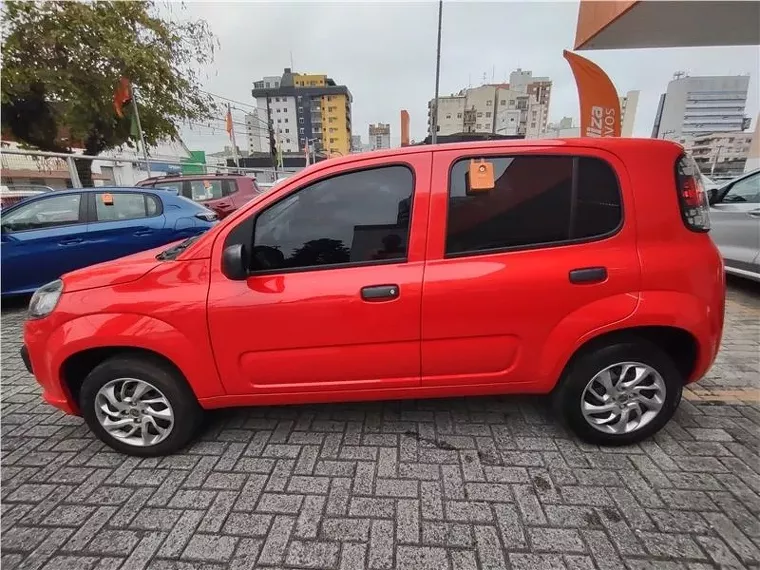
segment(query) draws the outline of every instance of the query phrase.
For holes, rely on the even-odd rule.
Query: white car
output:
[[[710,197],[710,218],[711,224],[710,235],[724,257],[725,269],[727,273],[755,280],[760,282],[760,168],[740,176],[720,187],[706,188]]]

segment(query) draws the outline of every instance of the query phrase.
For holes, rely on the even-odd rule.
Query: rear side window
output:
[[[193,180],[189,181],[190,187],[191,199],[195,201],[203,201],[219,199],[223,197],[222,180],[207,180]]]
[[[95,194],[95,212],[97,221],[119,221],[152,217],[160,214],[161,209],[157,199],[153,196],[147,194],[135,193],[111,193],[105,192]]]
[[[457,161],[451,169],[446,244],[446,255],[456,255],[506,249],[546,246],[597,238],[609,235],[620,227],[622,216],[620,191],[616,175],[607,163],[597,158],[564,156],[505,156],[484,158],[494,166],[495,188],[488,192],[467,195],[466,179],[470,158]]]

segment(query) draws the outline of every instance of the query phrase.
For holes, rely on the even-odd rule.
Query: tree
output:
[[[126,144],[133,148],[137,142],[130,137],[131,110],[127,107],[123,118],[117,117],[113,104],[114,90],[122,76],[127,77],[137,93],[140,118],[146,143],[150,146],[165,138],[176,138],[178,121],[206,119],[214,108],[213,100],[199,90],[200,67],[212,61],[216,42],[205,21],[175,21],[161,16],[152,1],[113,1],[79,2],[61,1],[31,2],[10,0],[3,3],[2,82],[2,125],[20,141],[44,151],[70,152],[75,143],[81,144],[86,155],[96,156],[103,151]],[[91,159],[76,160],[80,181],[86,186],[92,186]]]

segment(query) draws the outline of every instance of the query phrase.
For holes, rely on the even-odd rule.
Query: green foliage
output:
[[[130,109],[125,109],[125,118],[118,118],[113,107],[113,93],[120,76],[128,76],[137,93],[141,123],[148,146],[166,137],[176,138],[178,121],[205,119],[213,110],[213,100],[199,91],[199,68],[212,61],[216,42],[205,21],[175,21],[161,17],[152,1],[59,1],[31,2],[10,0],[3,3],[2,80],[2,124],[18,139],[39,149],[59,152],[70,150],[73,142],[82,142],[86,154],[94,155],[122,144],[135,145],[130,138]]]

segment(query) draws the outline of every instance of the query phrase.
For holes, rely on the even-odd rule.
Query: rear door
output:
[[[93,250],[92,257],[96,258],[95,262],[102,262],[162,245],[167,242],[164,233],[165,219],[161,200],[153,193],[112,191],[89,192],[90,242]]]
[[[422,325],[422,384],[448,386],[499,384],[523,385],[526,390],[547,381],[539,373],[547,352],[574,343],[581,334],[565,332],[587,330],[627,317],[635,309],[640,281],[632,207],[623,212],[622,197],[632,197],[624,167],[617,157],[579,148],[573,151],[535,148],[512,153],[497,150],[464,156],[461,151],[439,151],[434,154],[430,229],[423,286]],[[466,182],[470,160],[483,158],[494,165],[496,187],[487,193],[468,193]]]
[[[720,202],[712,205],[710,212],[711,224],[710,235],[720,250],[727,268],[756,273],[760,273],[758,258],[760,254],[760,171],[733,183]]]
[[[86,218],[86,201],[80,193],[53,194],[21,205],[2,216],[2,292],[29,291],[68,272],[90,264],[90,244],[88,237]]]

